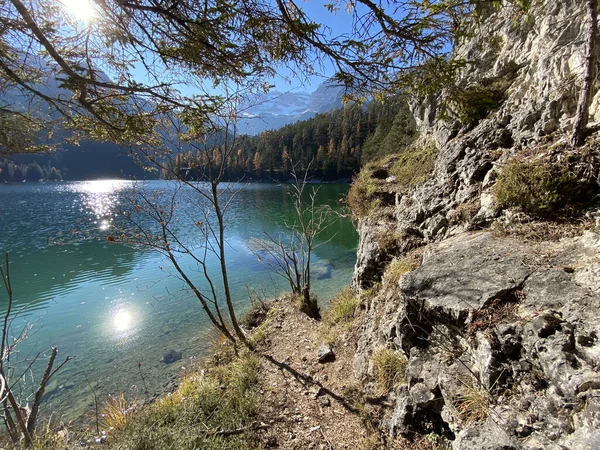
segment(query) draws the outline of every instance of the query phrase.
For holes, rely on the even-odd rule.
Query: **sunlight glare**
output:
[[[131,316],[128,311],[122,310],[118,311],[114,317],[114,324],[117,331],[124,331],[128,329],[131,322]]]
[[[86,22],[93,18],[95,14],[94,9],[90,0],[60,0],[64,7],[67,12],[71,14],[75,19]]]

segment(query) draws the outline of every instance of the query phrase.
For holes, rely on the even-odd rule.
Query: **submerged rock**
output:
[[[169,364],[174,363],[182,358],[182,353],[175,350],[168,350],[163,356],[161,360],[162,363]]]
[[[311,272],[313,277],[318,280],[323,280],[331,278],[333,269],[333,265],[326,263],[315,263],[311,268]]]

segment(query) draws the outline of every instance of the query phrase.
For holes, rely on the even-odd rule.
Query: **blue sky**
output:
[[[351,31],[352,21],[352,16],[344,9],[345,3],[340,4],[340,10],[334,13],[330,12],[324,5],[330,3],[335,3],[335,0],[300,0],[295,4],[303,10],[308,17],[314,22],[322,24],[330,35],[335,36]],[[308,86],[302,86],[299,80],[293,80],[287,81],[282,77],[289,76],[288,71],[284,69],[280,71],[283,76],[273,81],[277,90],[285,91],[290,90],[305,90],[309,92],[313,91],[328,77],[332,76],[335,73],[332,65],[328,63],[323,69],[325,77],[319,76],[310,77]]]
[[[336,12],[330,12],[324,5],[328,3],[335,3],[336,0],[297,0],[297,6],[303,10],[312,21],[322,24],[326,29],[326,33],[332,36],[337,36],[351,31],[352,23],[352,16],[344,9],[346,2],[340,3],[340,10]],[[293,76],[290,70],[284,67],[276,68],[278,75],[272,81],[275,90],[284,92],[291,91],[305,91],[311,93],[322,83],[329,77],[335,73],[332,65],[326,61],[324,67],[315,67],[316,70],[322,72],[320,76],[312,76],[305,80],[301,80]],[[140,63],[135,69],[136,78],[143,82],[152,83],[152,81],[147,79],[145,70]],[[181,90],[184,95],[192,95],[199,92],[190,87],[181,86]],[[212,92],[218,92],[218,90],[208,89]]]
[[[340,5],[340,10],[335,13],[330,12],[324,5],[328,3],[334,3],[336,0],[300,0],[295,4],[305,12],[310,19],[327,27],[327,32],[335,36],[351,31],[352,21],[352,17],[344,8],[345,2]],[[323,72],[321,76],[311,76],[303,86],[301,80],[295,78],[287,68],[281,67],[277,69],[279,75],[272,80],[272,84],[276,86],[274,89],[282,92],[293,91],[303,91],[312,92],[329,77],[334,74],[333,66],[327,62],[324,67],[315,69]]]

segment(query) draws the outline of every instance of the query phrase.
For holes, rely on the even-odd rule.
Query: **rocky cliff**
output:
[[[454,56],[467,62],[453,87],[426,98],[413,99],[411,106],[422,135],[415,147],[364,169],[354,188],[355,204],[362,202],[357,217],[360,241],[353,286],[367,295],[355,361],[355,373],[376,394],[374,355],[382,349],[391,349],[404,361],[403,378],[384,395],[388,410],[380,421],[387,434],[409,436],[416,434],[441,436],[457,449],[593,449],[600,440],[600,235],[598,159],[598,138],[592,135],[584,149],[571,149],[566,138],[573,122],[583,70],[586,19],[583,0],[537,1],[526,11],[507,2],[502,8],[485,12],[477,29],[458,46]],[[516,192],[524,198],[537,189],[544,207],[523,209],[519,200],[500,201],[499,180],[521,179],[523,175],[533,177],[530,188]],[[590,121],[600,121],[600,95],[595,89]],[[549,183],[570,177],[574,183],[553,188]],[[544,164],[553,167],[546,178],[540,175]],[[565,167],[556,177],[555,167]],[[515,176],[510,178],[507,167],[512,168]],[[572,201],[561,200],[568,192]]]

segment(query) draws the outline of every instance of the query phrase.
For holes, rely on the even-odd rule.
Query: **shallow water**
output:
[[[53,345],[59,349],[59,358],[72,358],[49,384],[41,414],[68,421],[94,410],[94,392],[102,404],[109,394],[124,392],[130,401],[148,399],[168,389],[176,375],[211,346],[215,338],[197,301],[175,275],[167,260],[156,251],[112,242],[107,236],[118,236],[132,225],[122,217],[130,209],[132,188],[169,195],[177,193],[180,204],[172,227],[183,233],[184,239],[200,251],[199,235],[192,224],[204,220],[205,204],[189,189],[179,190],[173,182],[155,181],[142,185],[127,181],[104,180],[91,182],[31,183],[0,186],[0,252],[10,254],[15,304],[21,312],[12,326],[16,333],[27,323],[34,324],[29,338],[21,344],[18,356],[22,364],[28,364],[39,351],[46,356]],[[289,233],[284,224],[293,222],[293,209],[288,193],[289,187],[266,184],[224,185],[223,198],[235,191],[226,213],[227,258],[233,298],[240,313],[248,306],[248,289],[257,292],[265,299],[286,291],[285,281],[270,272],[253,251],[265,232],[273,236]],[[355,261],[357,235],[349,220],[339,218],[320,238],[321,245],[314,252],[315,274],[313,289],[324,303],[350,281]],[[316,201],[337,208],[348,187],[344,185],[322,185]],[[171,349],[182,353],[182,359],[172,364],[161,362],[163,355]],[[191,258],[180,261],[201,286],[202,281]],[[31,394],[34,385],[28,377],[19,384],[22,397]],[[208,255],[208,268],[213,274],[219,261]],[[8,297],[0,291],[0,310],[5,311]],[[41,359],[33,368],[37,374],[42,368]]]

